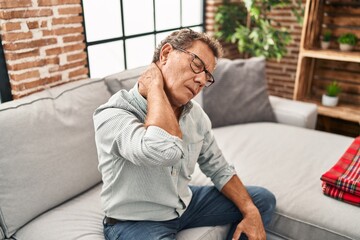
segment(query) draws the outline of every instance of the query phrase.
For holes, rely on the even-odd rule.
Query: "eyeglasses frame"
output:
[[[210,76],[210,79],[205,83],[205,87],[208,87],[212,85],[215,81],[215,80],[212,74],[206,69],[205,64],[201,58],[194,53],[191,52],[179,47],[171,46],[175,49],[188,54],[192,56],[193,58],[190,64],[190,67],[195,74],[198,74],[202,72],[206,72],[204,73],[208,76]],[[196,57],[201,62],[203,66],[203,70],[202,70],[198,72],[194,70],[192,66],[192,62],[193,62]]]

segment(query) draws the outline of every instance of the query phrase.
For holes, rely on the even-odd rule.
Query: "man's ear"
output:
[[[167,61],[169,54],[173,49],[174,48],[170,45],[172,44],[167,43],[163,45],[160,52],[159,61],[161,65],[165,65]]]

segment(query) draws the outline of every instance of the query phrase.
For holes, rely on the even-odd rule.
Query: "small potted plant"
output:
[[[357,39],[358,40],[356,35],[352,33],[348,33],[341,35],[337,40],[339,44],[340,50],[345,51],[351,51],[357,43]]]
[[[330,45],[331,35],[332,35],[330,31],[328,30],[326,31],[325,31],[322,37],[321,44],[321,48],[324,49],[328,49]]]
[[[336,81],[332,81],[326,88],[326,93],[322,95],[322,103],[324,106],[328,106],[332,107],[337,105],[338,103],[338,96],[341,91],[341,87],[339,85]]]

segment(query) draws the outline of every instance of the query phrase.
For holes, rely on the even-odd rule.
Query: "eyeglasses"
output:
[[[205,67],[205,65],[203,61],[195,54],[184,49],[176,47],[173,46],[173,48],[180,51],[188,54],[192,56],[192,60],[190,64],[190,66],[192,70],[195,74],[198,74],[202,72],[205,72],[206,76],[206,80],[205,87],[208,87],[212,85],[215,81],[215,80],[213,76]]]

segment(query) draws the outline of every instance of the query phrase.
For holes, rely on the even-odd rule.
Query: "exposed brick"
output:
[[[291,50],[291,54],[294,55],[298,55],[299,54],[299,50],[298,49],[296,50]]]
[[[291,67],[291,65],[287,65],[286,68],[286,72],[295,73],[296,73],[297,67],[296,65],[292,65]]]
[[[49,49],[48,49],[45,51],[47,56],[53,55],[57,55],[61,53],[62,53],[63,49],[63,47],[57,47]]]
[[[284,17],[290,17],[292,16],[291,12],[277,11],[274,11],[270,12],[268,16],[271,18],[274,17],[281,17],[279,18]]]
[[[266,66],[266,71],[271,70],[272,69],[281,71],[282,70],[282,66],[277,65],[279,64],[274,65],[267,63]]]
[[[77,43],[79,44],[75,44],[63,47],[59,47],[48,49],[47,48],[46,53],[49,57],[49,55],[53,55],[63,53],[74,51],[81,50],[85,49],[85,44],[83,43]]]
[[[57,57],[54,58],[42,59],[34,61],[25,62],[16,64],[9,64],[8,66],[8,70],[13,71],[21,70],[26,69],[37,67],[40,67],[51,64],[59,64],[59,58]]]
[[[38,87],[34,89],[32,89],[32,91],[23,92],[19,92],[12,90],[12,95],[14,100],[17,99],[27,96],[34,93],[42,91],[42,90],[46,88],[44,87],[38,86],[40,87]]]
[[[4,49],[7,50],[18,50],[23,49],[36,48],[44,46],[52,45],[57,43],[57,39],[55,38],[50,38],[46,39],[42,39],[24,42],[14,43],[5,43],[4,45]]]
[[[21,22],[5,22],[7,23],[3,23],[1,26],[1,28],[3,31],[7,31],[20,30],[21,28]]]
[[[29,29],[34,29],[39,28],[39,22],[37,21],[30,21],[32,22],[27,22],[27,25]]]
[[[85,66],[87,64],[87,60],[85,59],[83,60],[67,64],[60,66],[53,67],[49,69],[50,74],[51,73],[55,72],[62,71],[77,67],[81,66]]]
[[[38,5],[41,6],[55,6],[69,4],[80,4],[80,0],[38,0]]]
[[[293,25],[294,29],[301,31],[302,31],[302,26],[298,25],[294,25],[294,27]]]
[[[46,21],[41,21],[41,25],[40,23],[41,28],[46,28],[48,26],[48,22]]]
[[[87,75],[89,71],[88,68],[83,68],[73,71],[72,70],[69,74],[69,78],[71,78],[71,79],[75,77],[77,77],[83,75]]]
[[[26,10],[8,11],[0,11],[0,18],[5,20],[12,19],[23,18],[40,17],[49,16],[53,15],[53,11],[50,9],[39,9],[37,10]]]
[[[12,32],[8,33],[2,34],[2,40],[6,42],[12,41],[12,42],[20,40],[29,39],[33,36],[31,32]]]
[[[70,75],[73,80],[83,78],[87,76],[87,59],[86,57],[82,21],[83,23],[81,0],[0,0],[0,17],[1,29],[4,51],[12,89],[13,98],[16,99],[42,90],[46,88],[56,86],[70,81],[72,79],[61,79]],[[48,71],[55,66],[59,72],[52,74],[47,78],[40,78],[40,70]],[[43,29],[45,33],[41,39],[34,39],[35,33],[32,29]],[[60,57],[51,55],[65,53],[66,55],[65,64],[60,66]],[[64,44],[66,45],[58,45],[58,39]],[[64,69],[68,71],[68,74],[63,74]],[[46,56],[39,56],[45,51]],[[54,16],[54,12],[58,13],[57,17]],[[70,46],[65,44],[70,42]],[[44,32],[36,32],[41,34]]]
[[[81,16],[71,16],[73,17],[69,17],[55,18],[53,19],[52,22],[53,25],[66,24],[82,23],[83,21],[83,17]]]
[[[26,73],[16,74],[10,74],[10,79],[15,81],[19,81],[31,78],[36,78],[40,77],[40,74],[38,70],[31,70],[33,71],[24,72]]]
[[[11,52],[5,53],[5,57],[7,61],[10,60],[16,60],[25,58],[32,57],[40,56],[40,52],[39,49],[36,49],[28,51],[19,53],[17,52]]]
[[[17,8],[25,7],[29,7],[32,6],[32,0],[0,0],[0,9]]]
[[[80,50],[84,50],[85,48],[85,43],[78,43],[80,44],[76,44],[64,47],[64,51],[65,53],[68,52]]]
[[[75,36],[69,36],[63,37],[63,42],[66,43],[73,42],[77,42],[81,41],[81,42],[85,40],[84,35],[77,35]]]
[[[56,36],[70,34],[77,33],[81,33],[83,32],[83,28],[82,26],[80,27],[76,27],[62,28],[51,30],[44,30],[43,32],[43,36]]]
[[[67,56],[67,61],[71,62],[74,61],[81,59],[86,59],[87,55],[85,52],[83,52],[79,53],[70,55]]]
[[[60,81],[62,77],[60,76],[62,75],[57,75],[55,76],[42,79],[45,84],[48,84]]]
[[[23,91],[28,89],[35,88],[40,86],[45,85],[56,82],[61,80],[61,75],[57,75],[55,76],[50,77],[34,80],[35,81],[25,82],[16,82],[12,84],[12,89],[16,91]]]
[[[66,15],[73,14],[77,15],[81,13],[82,13],[82,9],[79,5],[78,7],[72,7],[60,8],[58,9],[58,13],[61,15]]]

